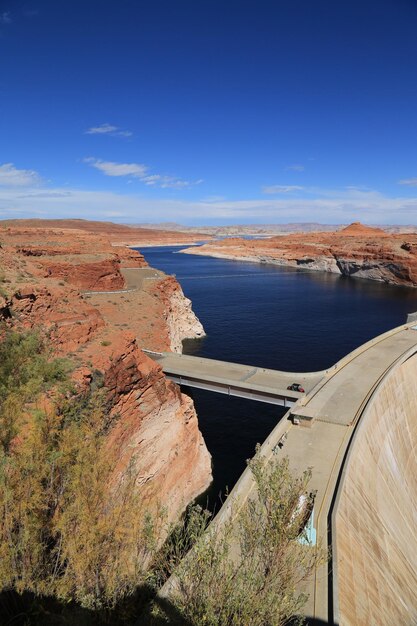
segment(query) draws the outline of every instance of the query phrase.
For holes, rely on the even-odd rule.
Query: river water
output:
[[[405,322],[407,313],[417,310],[417,289],[390,286],[369,280],[353,279],[331,274],[181,254],[178,247],[157,247],[141,249],[150,265],[176,276],[208,335],[204,339],[184,342],[184,353],[263,367],[297,372],[325,369],[356,347],[382,332]],[[279,407],[193,389],[188,391],[194,400],[201,430],[213,459],[214,482],[207,496],[210,508],[218,508],[218,495],[234,485],[245,466],[246,459],[253,455],[256,443],[263,441],[285,412]]]

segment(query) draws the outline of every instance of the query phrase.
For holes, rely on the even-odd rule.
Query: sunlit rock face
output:
[[[205,255],[280,265],[317,271],[331,272],[353,277],[370,279],[397,285],[417,286],[417,234],[389,234],[381,229],[368,227],[358,223],[354,223],[338,232],[309,233],[288,235],[259,240],[228,239],[183,250],[189,254]]]
[[[142,488],[148,500],[159,501],[167,507],[169,519],[174,519],[190,501],[207,488],[211,481],[211,459],[199,430],[197,418],[192,400],[181,392],[177,386],[166,379],[160,367],[140,350],[133,339],[120,348],[106,374],[105,383],[109,389],[113,403],[112,413],[116,417],[114,426],[109,433],[108,444],[113,449],[117,449],[119,461],[116,472],[121,478],[133,460],[134,467],[141,480]]]
[[[179,284],[174,277],[168,277],[159,283],[157,287],[161,299],[165,304],[164,314],[169,333],[170,351],[182,353],[182,341],[185,339],[192,339],[202,337],[205,333],[202,325],[193,311],[191,301],[185,297]]]
[[[0,250],[0,320],[16,330],[37,329],[48,336],[58,356],[70,356],[75,365],[73,376],[74,384],[79,391],[86,390],[99,373],[108,389],[109,411],[105,445],[116,454],[117,461],[109,489],[114,490],[133,469],[137,475],[137,487],[151,510],[160,504],[167,512],[168,521],[176,519],[188,503],[207,488],[212,479],[211,459],[201,434],[192,400],[166,378],[159,366],[145,355],[141,348],[181,351],[183,338],[199,336],[204,333],[177,281],[162,274],[154,280],[141,280],[141,270],[151,272],[141,252],[115,244],[111,234],[99,227],[95,230],[68,228],[49,227],[9,226],[2,234]],[[123,269],[130,269],[129,278],[132,285],[127,289]],[[116,236],[122,234],[119,228],[115,228]]]

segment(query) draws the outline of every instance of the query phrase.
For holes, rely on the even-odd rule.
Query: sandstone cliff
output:
[[[157,350],[180,349],[182,338],[203,334],[203,330],[176,280],[150,268],[140,253],[128,248],[114,247],[111,238],[91,232],[45,227],[9,227],[1,233],[0,262],[0,320],[13,328],[38,328],[50,337],[57,355],[69,356],[75,365],[74,382],[80,390],[89,385],[99,372],[109,390],[111,409],[106,444],[118,452],[118,464],[114,471],[114,481],[123,481],[126,469],[133,466],[139,475],[138,485],[151,507],[157,502],[167,507],[169,519],[174,519],[192,499],[207,488],[211,481],[211,460],[198,426],[198,421],[192,401],[165,377],[160,367],[142,352],[141,347]]]
[[[109,388],[113,403],[112,413],[115,417],[115,423],[109,434],[108,445],[118,450],[119,462],[115,472],[121,476],[132,461],[138,474],[142,489],[150,500],[158,499],[166,507],[170,522],[192,500],[207,488],[211,474],[211,461],[200,432],[192,400],[180,392],[179,387],[167,380],[159,366],[139,350],[134,337],[127,337],[125,343],[114,353],[113,360],[106,373],[105,384]]]
[[[359,223],[355,223],[335,233],[309,233],[275,237],[261,240],[228,239],[216,242],[211,242],[200,247],[194,247],[181,251],[186,253],[212,256],[254,262],[267,263],[317,271],[325,271],[353,277],[370,279],[397,285],[417,286],[417,235],[388,234],[381,229],[363,226]]]
[[[193,311],[191,301],[185,297],[179,283],[172,277],[168,277],[157,285],[157,289],[165,306],[163,314],[168,328],[170,343],[170,351],[182,353],[182,340],[187,339],[202,338],[205,334],[203,327]]]

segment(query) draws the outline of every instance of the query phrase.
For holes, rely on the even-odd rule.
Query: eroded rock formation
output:
[[[305,269],[330,272],[358,278],[365,278],[397,285],[417,286],[417,234],[389,234],[381,229],[368,227],[356,222],[338,232],[310,233],[273,237],[261,240],[228,239],[183,250],[189,254],[198,254],[254,262],[267,263]]]
[[[127,338],[114,355],[112,363],[106,373],[105,384],[109,388],[113,403],[112,413],[115,417],[115,423],[110,432],[108,445],[118,450],[119,463],[116,471],[121,477],[132,460],[143,489],[151,499],[158,498],[165,506],[171,521],[193,499],[207,488],[211,470],[210,458],[198,427],[198,423],[192,400],[180,392],[179,387],[167,380],[159,366],[139,349],[133,336]]]
[[[180,351],[182,338],[198,336],[204,332],[176,280],[150,268],[139,251],[113,245],[112,235],[108,233],[62,228],[55,223],[51,229],[43,222],[37,229],[29,226],[9,226],[1,232],[0,265],[0,319],[6,324],[17,329],[38,328],[50,337],[57,355],[70,356],[75,364],[74,382],[80,390],[85,389],[99,372],[109,391],[109,401],[112,407],[109,419],[106,445],[117,451],[118,462],[114,472],[114,481],[123,481],[127,468],[133,466],[138,475],[138,485],[152,507],[157,501],[167,508],[169,519],[174,519],[194,497],[206,489],[211,481],[211,459],[199,430],[197,417],[191,399],[181,393],[178,387],[166,379],[160,367],[143,353],[141,348]],[[117,227],[115,237],[121,234]]]
[[[193,311],[191,301],[185,297],[179,284],[173,277],[169,277],[158,283],[156,287],[165,306],[164,315],[168,329],[170,341],[170,350],[176,352],[182,353],[182,340],[204,337],[205,333],[203,327]]]

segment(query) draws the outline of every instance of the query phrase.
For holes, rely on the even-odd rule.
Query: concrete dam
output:
[[[316,493],[311,520],[313,541],[330,551],[329,561],[317,568],[305,591],[310,597],[303,611],[309,623],[345,626],[410,626],[417,623],[417,326],[415,321],[389,331],[358,348],[317,377],[315,386],[306,389],[307,393],[299,398],[277,425],[260,448],[266,459],[288,457],[291,468],[298,474],[309,468],[313,469],[309,488]],[[218,528],[227,520],[237,518],[242,507],[254,491],[254,482],[250,470],[245,470],[213,522]],[[169,580],[161,595],[169,595]]]
[[[395,365],[380,384],[364,413],[351,444],[332,520],[333,535],[334,601],[335,622],[342,624],[394,624],[409,625],[417,623],[417,356],[415,352]]]

